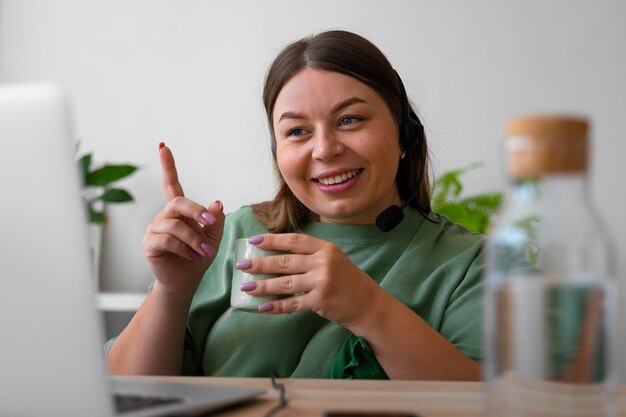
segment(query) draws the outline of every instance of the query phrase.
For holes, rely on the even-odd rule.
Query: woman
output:
[[[283,377],[384,378],[403,379],[476,379],[480,378],[481,336],[481,294],[480,279],[482,238],[441,217],[437,222],[427,218],[430,211],[426,141],[418,119],[405,97],[401,81],[383,54],[366,39],[345,31],[330,31],[298,41],[284,48],[269,69],[263,94],[280,188],[273,201],[241,209],[225,218],[219,200],[206,207],[184,198],[170,149],[160,146],[165,192],[169,202],[148,228],[142,245],[157,280],[144,305],[116,340],[109,343],[108,364],[112,373],[248,376],[269,376],[273,370]],[[259,305],[260,314],[230,308],[229,301],[233,266],[251,273],[280,273],[281,277],[241,285],[250,295],[285,294],[289,297]],[[243,237],[264,249],[287,251],[287,255],[258,258],[233,265],[234,240]],[[389,207],[405,203],[404,218],[392,231],[384,232],[375,227],[376,217]]]

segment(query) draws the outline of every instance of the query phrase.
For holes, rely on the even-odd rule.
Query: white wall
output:
[[[101,159],[139,163],[143,169],[124,184],[135,194],[138,203],[111,209],[104,250],[103,287],[109,290],[143,290],[151,281],[150,273],[142,258],[141,239],[146,226],[162,205],[157,154],[157,142],[165,139],[176,155],[182,182],[189,196],[204,204],[221,198],[228,212],[248,203],[270,198],[275,186],[261,101],[262,78],[273,57],[286,43],[307,34],[333,28],[351,29],[369,38],[385,52],[400,74],[426,125],[437,172],[483,160],[486,167],[466,176],[469,193],[503,187],[498,148],[506,118],[528,112],[565,111],[589,115],[594,122],[593,183],[594,197],[616,240],[619,256],[619,277],[624,275],[626,252],[626,224],[620,220],[626,203],[622,157],[626,152],[623,123],[626,103],[626,1],[517,0],[509,1],[345,0],[341,1],[245,0],[114,1],[78,0],[0,0],[0,83],[46,79],[62,83],[69,89],[76,105],[76,124],[85,150],[94,150]],[[621,358],[626,358],[626,333],[621,332]],[[626,381],[626,361],[620,361],[622,381]]]

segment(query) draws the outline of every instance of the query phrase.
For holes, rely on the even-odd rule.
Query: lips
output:
[[[353,170],[335,174],[330,175],[323,177],[318,178],[314,178],[313,181],[317,182],[324,185],[334,185],[343,183],[360,174],[363,170],[362,168],[358,168]]]

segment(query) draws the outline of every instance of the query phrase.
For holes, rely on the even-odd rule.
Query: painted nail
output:
[[[243,259],[236,262],[236,268],[240,270],[246,270],[252,267],[252,260],[248,259]]]
[[[211,225],[215,224],[217,220],[217,219],[212,213],[208,212],[203,212],[201,215],[201,217],[206,224]]]
[[[264,303],[259,305],[258,310],[261,312],[268,312],[273,310],[273,305],[270,303]]]
[[[214,256],[216,253],[216,251],[212,246],[205,242],[204,242],[200,245],[202,249],[208,256]]]
[[[159,150],[163,148],[165,145],[165,143],[164,142],[160,142],[159,145]]]
[[[198,259],[202,256],[200,255],[195,251],[194,250],[190,250],[190,256],[194,259]]]
[[[240,286],[240,290],[243,291],[251,291],[256,289],[257,285],[255,281],[249,281],[242,283]]]
[[[263,242],[264,238],[262,235],[257,235],[255,236],[249,237],[248,241],[249,243],[254,245],[259,244]]]
[[[224,207],[223,208],[223,204],[220,200],[216,200],[215,203],[218,204],[220,211],[223,211]]]

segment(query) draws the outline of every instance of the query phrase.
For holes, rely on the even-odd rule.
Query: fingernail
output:
[[[209,205],[209,209],[215,210],[216,209],[222,212],[223,212],[223,205],[221,201],[220,200],[216,200]]]
[[[190,250],[190,256],[194,259],[198,259],[202,256],[200,255],[195,251],[194,250]]]
[[[242,283],[240,286],[240,290],[243,291],[251,291],[255,289],[256,289],[257,285],[255,281],[249,281]]]
[[[252,261],[249,259],[243,259],[236,262],[236,268],[240,270],[246,270],[252,267]]]
[[[202,249],[208,256],[213,256],[216,254],[216,250],[206,242],[204,242],[200,245]]]
[[[259,244],[263,242],[264,238],[262,235],[256,235],[258,236],[253,236],[248,239],[248,241],[249,243],[254,245]]]
[[[215,224],[217,220],[217,219],[214,215],[209,212],[203,212],[201,215],[201,217],[206,224],[211,225]]]
[[[165,143],[164,142],[160,142],[159,145],[159,150],[163,148],[165,145]]]
[[[269,303],[264,303],[259,305],[258,310],[261,312],[267,312],[273,310],[273,304]]]

